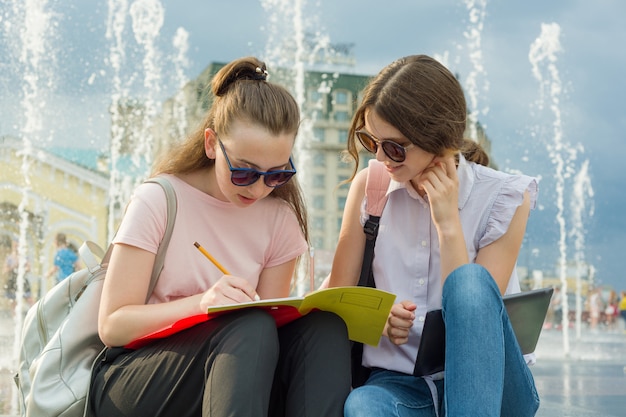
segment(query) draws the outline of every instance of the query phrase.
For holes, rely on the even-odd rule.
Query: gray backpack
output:
[[[110,245],[106,253],[95,243],[86,241],[78,251],[87,267],[75,272],[56,285],[27,312],[22,330],[18,372],[15,378],[20,394],[21,417],[77,417],[88,415],[87,400],[93,364],[105,348],[98,335],[98,313],[102,288],[109,258],[113,245]],[[157,176],[146,181],[160,184],[164,188],[167,198],[167,224],[165,233],[157,253],[147,298],[151,295],[160,274],[175,220],[177,207],[175,191],[167,179]]]

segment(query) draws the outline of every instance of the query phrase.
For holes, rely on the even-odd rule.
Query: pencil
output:
[[[198,242],[194,242],[194,246],[208,259],[224,274],[226,275],[230,275],[230,274],[216,259],[201,246]]]
[[[230,273],[207,251],[197,242],[194,242],[194,246],[208,259],[224,274],[226,275],[230,275]],[[255,301],[259,301],[261,299],[260,298],[257,293],[255,296]]]

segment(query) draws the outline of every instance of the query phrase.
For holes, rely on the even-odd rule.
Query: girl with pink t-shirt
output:
[[[108,348],[105,359],[93,371],[88,410],[96,416],[265,416],[270,415],[339,416],[350,388],[350,346],[344,322],[334,314],[317,311],[277,328],[273,316],[261,309],[245,309],[226,314],[135,349],[123,348],[130,342],[184,318],[204,313],[212,306],[289,296],[297,259],[307,250],[306,212],[291,155],[300,120],[297,104],[285,88],[268,82],[265,64],[252,57],[235,60],[216,73],[211,85],[214,98],[204,123],[197,131],[165,154],[156,164],[152,174],[167,177],[177,194],[177,216],[161,275],[147,304],[145,300],[156,253],[165,230],[167,203],[160,185],[145,183],[136,188],[117,233],[103,289],[99,318],[99,335]],[[229,271],[221,272],[193,245],[198,242]]]

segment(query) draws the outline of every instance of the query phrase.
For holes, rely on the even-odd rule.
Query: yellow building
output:
[[[92,240],[104,247],[108,239],[107,230],[109,179],[107,175],[69,161],[44,150],[33,148],[28,158],[24,154],[25,147],[22,141],[12,137],[1,137],[0,143],[0,254],[3,263],[11,248],[11,242],[19,238],[22,219],[27,218],[26,240],[28,249],[26,254],[30,269],[27,276],[36,296],[41,294],[54,283],[54,278],[46,280],[45,277],[53,262],[55,251],[55,237],[57,233],[65,233],[69,243],[77,248],[86,240]],[[1,278],[3,285],[6,278],[3,273]]]

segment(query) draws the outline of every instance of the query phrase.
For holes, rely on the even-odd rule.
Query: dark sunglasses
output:
[[[416,145],[412,143],[406,146],[403,146],[392,140],[379,140],[369,133],[363,130],[357,130],[355,134],[364,148],[369,152],[376,154],[379,145],[382,147],[383,151],[388,158],[395,162],[403,162],[406,158],[406,150]]]
[[[266,186],[274,188],[284,185],[296,174],[296,170],[291,158],[289,160],[292,170],[277,170],[264,172],[249,168],[234,168],[231,163],[222,142],[219,138],[218,142],[227,161],[231,175],[231,182],[237,186],[247,186],[253,184],[262,176],[264,177],[264,182]]]

